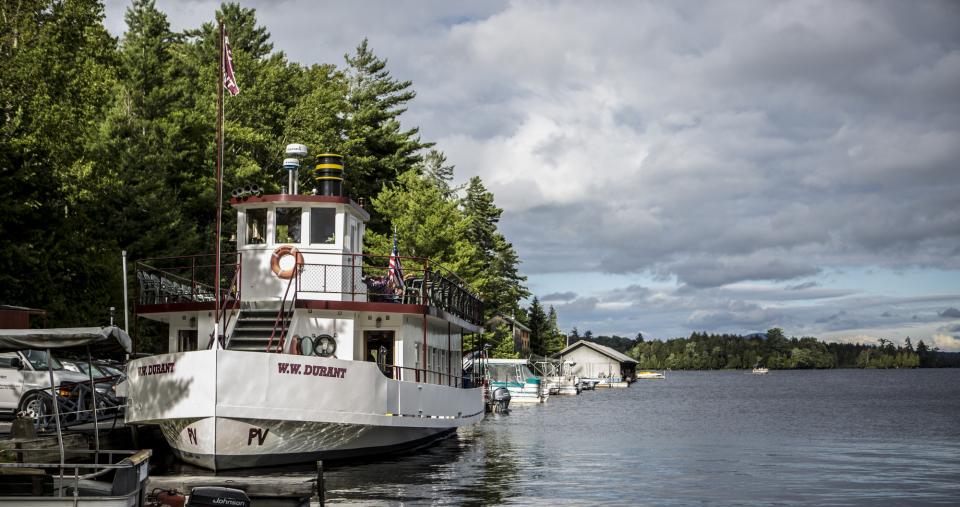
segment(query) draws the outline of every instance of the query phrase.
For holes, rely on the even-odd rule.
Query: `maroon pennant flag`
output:
[[[240,93],[240,91],[235,78],[232,59],[232,52],[229,43],[228,37],[224,36],[223,46],[224,48],[224,60],[223,64],[224,74],[223,78],[224,86],[227,89],[231,96],[235,96]]]

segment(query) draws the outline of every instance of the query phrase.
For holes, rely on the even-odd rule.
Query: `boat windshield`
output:
[[[24,350],[23,354],[31,364],[34,370],[48,370],[48,357],[46,351],[34,350]],[[56,370],[60,370],[64,369],[63,365],[54,357],[50,363],[50,369]]]
[[[526,380],[528,378],[536,377],[536,376],[529,368],[526,364],[521,364],[520,366],[519,364],[520,373],[523,377],[523,380]]]
[[[527,379],[535,376],[526,364],[488,364],[487,367],[491,380],[499,382],[516,382],[525,383]]]
[[[516,372],[515,365],[509,364],[488,364],[487,371],[491,379],[491,380],[501,382],[516,381]]]

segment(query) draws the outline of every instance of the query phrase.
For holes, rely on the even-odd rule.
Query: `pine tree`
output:
[[[496,229],[503,211],[495,205],[493,194],[486,189],[479,177],[473,177],[467,185],[463,205],[464,213],[468,221],[467,232],[468,238],[477,248],[477,258],[475,262],[483,268],[474,284],[484,298],[487,317],[497,314],[509,315],[515,313],[520,300],[528,296],[529,292],[523,284],[527,278],[519,274],[519,260],[512,246]]]
[[[440,189],[445,199],[455,199],[456,193],[463,187],[455,187],[451,185],[454,177],[454,166],[447,164],[447,158],[442,152],[432,148],[423,158],[422,169],[422,173]]]
[[[551,305],[549,307],[547,319],[547,340],[546,355],[551,355],[555,354],[561,350],[566,346],[565,341],[566,337],[560,330],[558,324],[558,316],[555,308]]]
[[[179,155],[174,148],[185,143],[176,117],[171,48],[174,40],[166,16],[156,9],[152,0],[136,0],[128,10],[125,17],[128,26],[120,51],[120,81],[116,88],[115,103],[100,129],[105,135],[97,153],[105,188],[109,188],[100,201],[102,216],[109,217],[113,226],[110,231],[111,238],[134,259],[150,256],[173,255],[196,249],[200,243],[191,224],[185,223],[180,207],[176,185]]]
[[[382,187],[395,180],[402,174],[417,167],[421,161],[420,150],[430,146],[420,142],[417,128],[402,130],[399,118],[406,110],[404,105],[415,97],[411,81],[396,81],[386,69],[386,60],[377,58],[369,47],[368,40],[364,39],[357,47],[354,55],[346,55],[348,87],[347,104],[346,140],[341,153],[347,157],[349,169],[345,174],[345,184],[348,195],[370,199],[379,194]],[[368,230],[386,235],[390,230],[390,225],[375,210],[368,225]]]
[[[922,368],[932,366],[932,362],[933,363],[930,351],[928,347],[923,340],[919,340],[916,347],[916,351],[918,358],[918,366]]]
[[[530,329],[530,341],[531,351],[536,354],[543,356],[547,354],[548,325],[547,316],[537,297],[535,296],[529,308],[529,321],[527,325]]]
[[[445,199],[439,189],[425,177],[410,169],[399,177],[397,182],[385,186],[373,202],[373,209],[395,226],[401,255],[411,257],[419,257],[441,265],[469,282],[474,278],[481,266],[476,265],[476,247],[468,239],[466,232],[468,224],[456,201]],[[392,232],[383,234],[367,230],[366,241],[369,253],[389,255],[392,245]],[[411,272],[415,267],[409,266],[406,271]]]

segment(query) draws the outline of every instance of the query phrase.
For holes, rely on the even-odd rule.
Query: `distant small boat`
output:
[[[754,367],[752,370],[752,374],[762,375],[766,374],[770,373],[769,372],[768,368],[764,367]]]
[[[637,379],[665,379],[665,375],[661,372],[651,371],[639,371],[636,376]]]

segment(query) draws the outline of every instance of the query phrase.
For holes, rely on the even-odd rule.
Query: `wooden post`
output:
[[[317,464],[317,484],[316,484],[319,506],[322,507],[325,505],[325,487],[324,482],[323,461],[318,459]]]
[[[447,360],[448,358],[447,365],[448,381],[448,385],[452,385],[452,376],[453,372],[452,368],[451,332],[451,324],[448,320],[448,337]]]
[[[427,314],[425,312],[423,315],[423,339],[424,365],[424,383],[429,383],[429,379],[428,368],[429,364],[428,357],[428,332],[427,328],[428,324]]]

